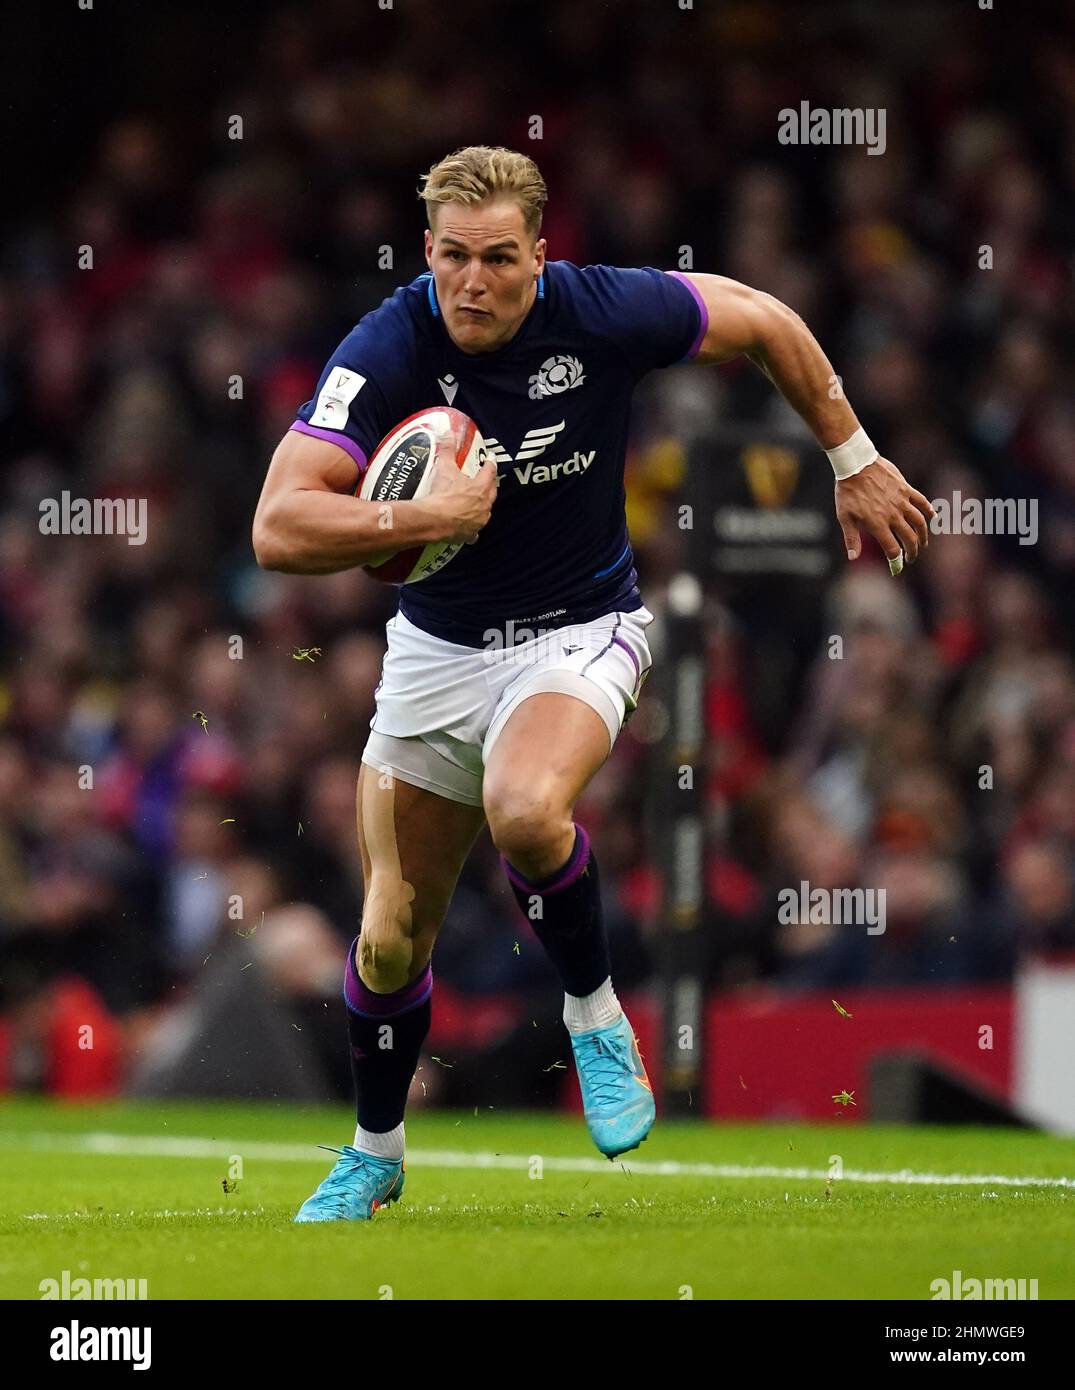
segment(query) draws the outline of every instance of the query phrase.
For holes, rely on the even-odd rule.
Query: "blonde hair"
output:
[[[504,147],[468,146],[457,150],[433,165],[427,174],[422,176],[424,186],[418,189],[419,196],[426,204],[430,228],[434,230],[434,206],[448,201],[472,206],[488,198],[506,196],[515,200],[521,209],[526,230],[535,239],[540,230],[543,209],[547,200],[546,185],[535,163],[528,156]]]

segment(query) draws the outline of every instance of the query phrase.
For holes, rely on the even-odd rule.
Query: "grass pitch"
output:
[[[1075,1298],[1075,1142],[1012,1130],[805,1125],[721,1125],[659,1121],[645,1146],[612,1165],[593,1149],[581,1118],[494,1113],[417,1113],[408,1120],[408,1173],[404,1199],[369,1222],[294,1226],[291,1216],[334,1161],[315,1144],[348,1142],[354,1129],[351,1112],[341,1108],[189,1103],[70,1106],[9,1101],[0,1110],[0,1297],[37,1300],[45,1278],[147,1279],[150,1299],[591,1299],[596,1298],[929,1299],[936,1278],[1037,1278],[1040,1299]],[[830,1179],[836,1154],[844,1176]]]

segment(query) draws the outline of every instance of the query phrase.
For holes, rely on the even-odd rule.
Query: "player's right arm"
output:
[[[270,463],[253,522],[252,541],[256,559],[261,568],[299,574],[327,574],[364,564],[388,552],[441,541],[473,541],[489,518],[496,487],[496,464],[486,464],[472,480],[453,467],[440,467],[436,461],[432,494],[424,499],[385,504],[354,497],[360,474],[354,459],[337,444],[292,430],[285,434]]]

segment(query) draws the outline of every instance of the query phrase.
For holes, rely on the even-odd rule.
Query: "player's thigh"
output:
[[[461,870],[485,819],[483,809],[443,797],[391,774],[361,763],[356,800],[359,842],[367,903],[376,893],[397,892],[403,910],[398,914],[407,935],[436,934],[448,907]]]
[[[611,753],[610,734],[605,721],[593,706],[575,696],[558,692],[541,691],[525,698],[510,714],[488,756],[483,783],[484,806],[494,838],[512,823],[528,823],[538,830],[544,822],[569,815],[581,793]]]

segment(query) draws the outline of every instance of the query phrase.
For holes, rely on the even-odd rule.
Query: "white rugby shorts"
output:
[[[481,806],[483,769],[505,722],[524,699],[539,692],[561,692],[578,697],[593,707],[605,722],[611,746],[634,709],[652,661],[646,633],[654,615],[644,607],[631,612],[616,612],[586,623],[544,631],[535,623],[533,637],[511,646],[498,641],[480,649],[454,644],[421,630],[399,612],[386,625],[388,643],[370,736],[362,755],[363,762],[380,771],[390,770],[402,780],[464,804]]]

